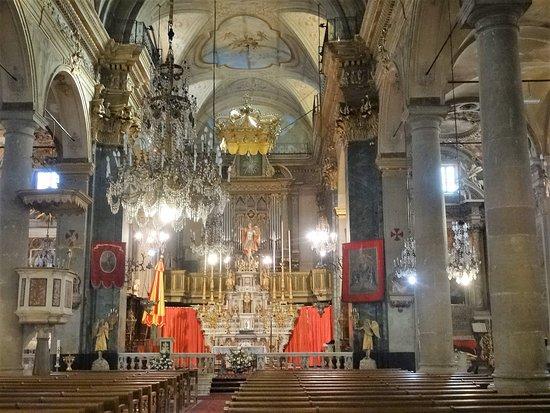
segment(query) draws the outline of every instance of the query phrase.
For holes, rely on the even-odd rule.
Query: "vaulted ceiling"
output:
[[[242,104],[242,96],[247,92],[251,97],[253,106],[259,107],[262,111],[281,115],[284,131],[279,140],[279,152],[302,152],[310,145],[312,133],[311,114],[303,116],[312,109],[314,98],[318,91],[318,46],[325,33],[318,25],[329,19],[339,19],[344,22],[346,17],[363,17],[365,0],[322,0],[318,3],[310,0],[216,0],[216,28],[214,24],[214,0],[175,0],[174,11],[174,49],[176,61],[181,64],[186,63],[190,68],[190,92],[197,97],[199,109],[199,121],[209,123],[212,118],[213,81],[212,72],[214,33],[216,33],[216,56],[217,60],[215,98],[216,116]],[[147,0],[128,2],[121,0],[96,0],[96,8],[111,35],[123,42],[129,38],[134,22],[144,22],[146,26],[152,26],[155,39],[163,51],[167,50],[167,25],[169,10],[169,1]]]

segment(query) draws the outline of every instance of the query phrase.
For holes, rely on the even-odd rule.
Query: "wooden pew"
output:
[[[35,404],[40,403],[40,410],[73,408],[79,401],[86,411],[104,411],[116,413],[130,412],[135,413],[161,413],[169,411],[183,411],[184,407],[190,403],[191,393],[191,373],[184,371],[141,372],[80,372],[60,373],[45,377],[0,376],[0,409],[20,410],[25,408],[36,409]]]
[[[330,412],[373,412],[390,413],[413,412],[460,412],[503,411],[550,411],[550,394],[511,395],[498,393],[487,388],[491,381],[490,377],[465,374],[435,375],[395,371],[327,371],[323,372],[304,370],[300,371],[281,371],[255,372],[225,406],[225,410],[230,412],[305,411]]]

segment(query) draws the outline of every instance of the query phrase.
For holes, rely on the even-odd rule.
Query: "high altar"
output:
[[[226,353],[230,348],[243,347],[254,353],[262,353],[270,351],[282,351],[290,338],[298,307],[294,305],[272,299],[272,294],[269,290],[271,278],[264,273],[249,267],[251,269],[237,270],[234,275],[235,279],[235,285],[234,290],[226,292],[223,308],[224,314],[219,318],[220,322],[209,322],[209,316],[205,307],[198,306],[198,313],[204,321],[203,326],[205,338],[213,353]],[[261,283],[261,278],[269,281]]]

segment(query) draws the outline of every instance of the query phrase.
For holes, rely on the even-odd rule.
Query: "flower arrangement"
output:
[[[165,351],[161,351],[160,356],[155,358],[150,361],[150,368],[153,370],[166,370],[173,369],[174,365],[173,362],[170,357],[170,352]]]
[[[230,368],[236,372],[242,372],[248,370],[253,366],[254,358],[251,354],[243,350],[244,349],[232,350],[230,348],[230,353],[226,357],[226,363]]]

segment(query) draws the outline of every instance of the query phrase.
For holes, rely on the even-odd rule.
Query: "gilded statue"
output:
[[[112,310],[104,319],[98,320],[95,324],[93,329],[93,333],[95,337],[95,345],[94,350],[100,352],[106,351],[109,337],[109,333],[114,327],[118,320],[118,311]]]
[[[236,284],[235,275],[233,272],[234,271],[229,271],[225,283],[226,291],[233,291]]]
[[[252,313],[252,298],[250,292],[246,292],[244,295],[243,300],[243,313]]]
[[[101,319],[96,322],[92,331],[95,338],[95,343],[94,350],[98,352],[98,358],[92,364],[92,370],[97,370],[101,371],[110,369],[107,361],[102,357],[102,353],[107,350],[110,331],[113,329],[118,320],[118,310],[114,309],[113,308],[105,318]]]
[[[269,291],[270,285],[270,278],[268,274],[268,271],[264,268],[262,268],[260,274],[260,281],[261,289],[265,291]]]
[[[254,226],[249,222],[246,228],[241,228],[241,236],[242,250],[245,256],[249,258],[255,253],[259,250],[260,242],[260,230],[258,226]]]
[[[366,319],[363,323],[358,329],[364,331],[363,341],[362,348],[366,353],[365,358],[370,358],[370,352],[374,349],[373,336],[380,338],[380,334],[379,325],[375,320]]]

